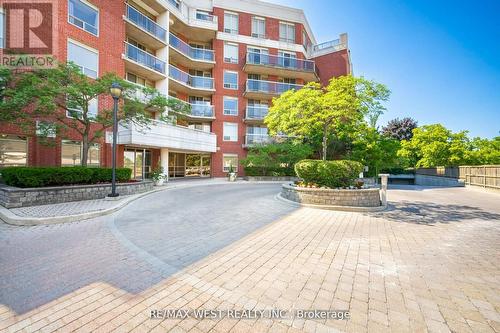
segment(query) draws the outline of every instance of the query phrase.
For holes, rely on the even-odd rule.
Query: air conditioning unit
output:
[[[231,137],[229,136],[223,136],[223,140],[226,141],[230,141],[231,139]]]

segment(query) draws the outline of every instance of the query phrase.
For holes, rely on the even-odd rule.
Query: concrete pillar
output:
[[[169,181],[168,174],[169,176],[169,171],[168,167],[169,161],[169,153],[167,148],[161,148],[160,151],[160,164],[163,170],[163,173],[167,182]]]
[[[381,177],[381,189],[380,193],[382,206],[386,206],[387,204],[387,192],[388,180],[389,174],[379,174],[379,177]]]
[[[339,36],[340,42],[341,44],[345,44],[346,48],[348,48],[348,34],[346,33],[341,33]]]

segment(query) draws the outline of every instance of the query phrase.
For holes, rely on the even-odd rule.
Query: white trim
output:
[[[99,52],[98,50],[91,47],[78,41],[73,39],[69,37],[67,39],[68,42],[72,42],[72,43],[77,45],[97,54],[99,54]]]

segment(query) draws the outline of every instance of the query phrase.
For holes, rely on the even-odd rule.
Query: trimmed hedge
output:
[[[12,186],[24,188],[35,187],[60,186],[65,185],[88,184],[111,182],[112,174],[112,168],[106,168],[72,167],[7,167],[0,171],[5,184]],[[131,176],[131,169],[127,168],[116,168],[116,178],[118,182],[126,182],[130,180]]]
[[[275,167],[262,167],[246,166],[244,167],[245,173],[245,175],[250,176],[271,176],[275,177],[290,176],[295,176],[295,172],[293,168]]]
[[[359,173],[363,170],[363,165],[359,162],[347,160],[324,161],[320,160],[302,160],[295,164],[295,171],[298,177],[302,179],[306,183],[310,183],[330,188],[347,187],[353,184],[355,179],[359,177]]]

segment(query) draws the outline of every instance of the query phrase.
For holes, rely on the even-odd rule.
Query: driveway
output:
[[[160,192],[144,197],[113,215],[69,224],[33,227],[16,227],[0,224],[0,329],[32,331],[122,331],[175,330],[180,332],[275,331],[415,331],[500,332],[500,195],[468,189],[434,189],[418,188],[389,190],[390,210],[379,213],[357,213],[326,211],[307,208],[296,209],[274,199],[280,188],[277,184],[228,184],[203,186]],[[287,310],[297,309],[350,310],[351,320],[316,319],[307,320],[290,317],[278,319],[150,319],[150,311],[157,309],[264,309],[270,307]]]

